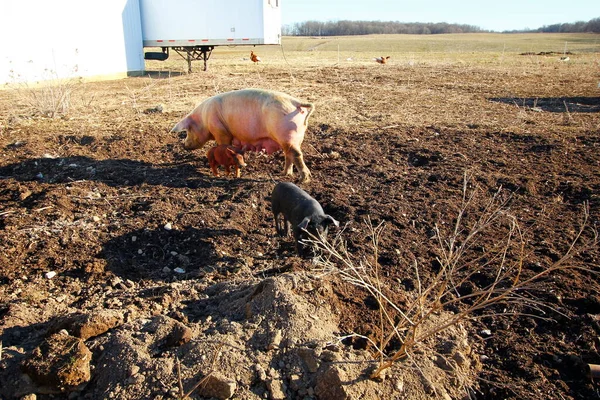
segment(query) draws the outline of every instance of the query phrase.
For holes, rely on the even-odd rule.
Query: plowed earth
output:
[[[176,398],[180,378],[186,391],[213,369],[236,383],[235,398],[409,398],[578,399],[599,398],[598,386],[586,376],[586,364],[600,364],[600,286],[596,272],[600,255],[592,243],[600,211],[600,105],[597,57],[572,55],[568,65],[552,57],[507,56],[505,63],[350,64],[341,66],[215,65],[207,72],[167,77],[161,75],[106,82],[72,84],[69,110],[52,118],[31,98],[32,88],[0,91],[0,338],[3,350],[0,362],[0,396],[5,399],[37,392],[39,398]],[[292,238],[277,238],[268,198],[276,182],[283,180],[283,156],[250,153],[240,179],[212,176],[203,150],[188,152],[181,147],[182,135],[168,131],[201,100],[215,94],[247,87],[276,89],[316,104],[302,148],[314,180],[300,186],[316,198],[343,228],[329,235],[342,237],[352,258],[375,264],[370,226],[385,224],[376,249],[379,281],[400,309],[439,273],[444,241],[450,237],[463,203],[463,188],[473,196],[457,237],[462,241],[493,199],[502,217],[481,233],[458,262],[479,270],[455,292],[467,293],[489,286],[495,275],[485,269],[486,256],[507,242],[510,220],[521,230],[506,247],[508,260],[521,262],[525,278],[557,265],[578,235],[588,209],[587,226],[564,265],[519,293],[541,306],[500,302],[466,320],[425,342],[405,361],[395,363],[382,383],[367,379],[378,357],[373,345],[382,334],[379,307],[375,297],[310,259],[296,258]],[[121,320],[85,342],[91,351],[91,380],[83,386],[54,389],[23,375],[23,364],[63,316],[100,310],[114,310]],[[431,363],[447,341],[458,342],[469,362],[460,372]],[[164,346],[164,328],[183,323],[191,331],[186,342]],[[396,339],[384,349],[389,355],[400,347]],[[337,382],[343,394],[325,392]],[[444,310],[456,314],[461,305]],[[183,363],[178,376],[176,356]]]

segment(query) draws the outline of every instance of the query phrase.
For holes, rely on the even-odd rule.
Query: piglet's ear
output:
[[[232,154],[236,154],[236,151],[230,148],[226,148],[226,151]]]
[[[190,117],[185,117],[180,121],[172,128],[171,132],[180,132],[187,131],[193,121]]]
[[[307,228],[309,223],[310,223],[310,219],[309,217],[305,217],[302,221],[298,226],[298,228],[302,229],[306,229]]]
[[[339,227],[339,222],[329,215],[325,215],[325,219],[323,221],[326,225],[332,223],[336,226],[334,227]]]

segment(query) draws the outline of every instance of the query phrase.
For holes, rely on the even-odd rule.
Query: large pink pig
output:
[[[292,175],[294,164],[301,175],[301,181],[306,182],[310,181],[310,172],[304,162],[301,147],[309,118],[315,105],[301,101],[281,92],[259,89],[244,89],[223,93],[206,99],[172,129],[172,132],[187,131],[187,136],[184,142],[184,148],[189,150],[201,148],[208,140],[215,140],[219,145],[225,144],[257,151],[264,150],[269,154],[282,149],[285,156],[285,175]]]

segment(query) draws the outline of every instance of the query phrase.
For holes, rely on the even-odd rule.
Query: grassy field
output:
[[[282,46],[236,47],[219,47],[214,50],[209,64],[214,66],[244,64],[248,61],[250,48],[262,57],[261,65],[276,64],[284,64],[288,62],[294,65],[324,65],[356,63],[372,64],[373,57],[390,56],[390,65],[412,65],[416,63],[493,63],[518,62],[511,57],[523,53],[534,53],[535,55],[520,58],[519,62],[531,63],[539,61],[538,53],[553,52],[559,55],[566,51],[579,55],[600,53],[600,34],[510,34],[483,33],[477,34],[407,35],[377,35],[334,37],[283,37]],[[185,70],[185,64],[175,52],[167,62],[147,61],[148,70]]]

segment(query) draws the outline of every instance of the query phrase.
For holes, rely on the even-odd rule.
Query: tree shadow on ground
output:
[[[49,158],[38,158],[7,165],[0,168],[0,180],[13,179],[20,181],[35,181],[54,184],[69,183],[77,181],[90,181],[101,182],[111,187],[134,186],[144,184],[178,188],[202,188],[220,186],[227,186],[234,178],[216,178],[211,175],[205,175],[200,172],[188,161],[175,163],[155,164],[125,159],[118,159],[98,160],[83,156],[71,156],[73,157]],[[249,181],[243,177],[234,181],[241,182]]]
[[[504,97],[498,98],[488,98],[488,101],[509,104],[537,111],[542,111],[558,113],[595,113],[600,112],[600,97],[567,97],[535,98]]]

